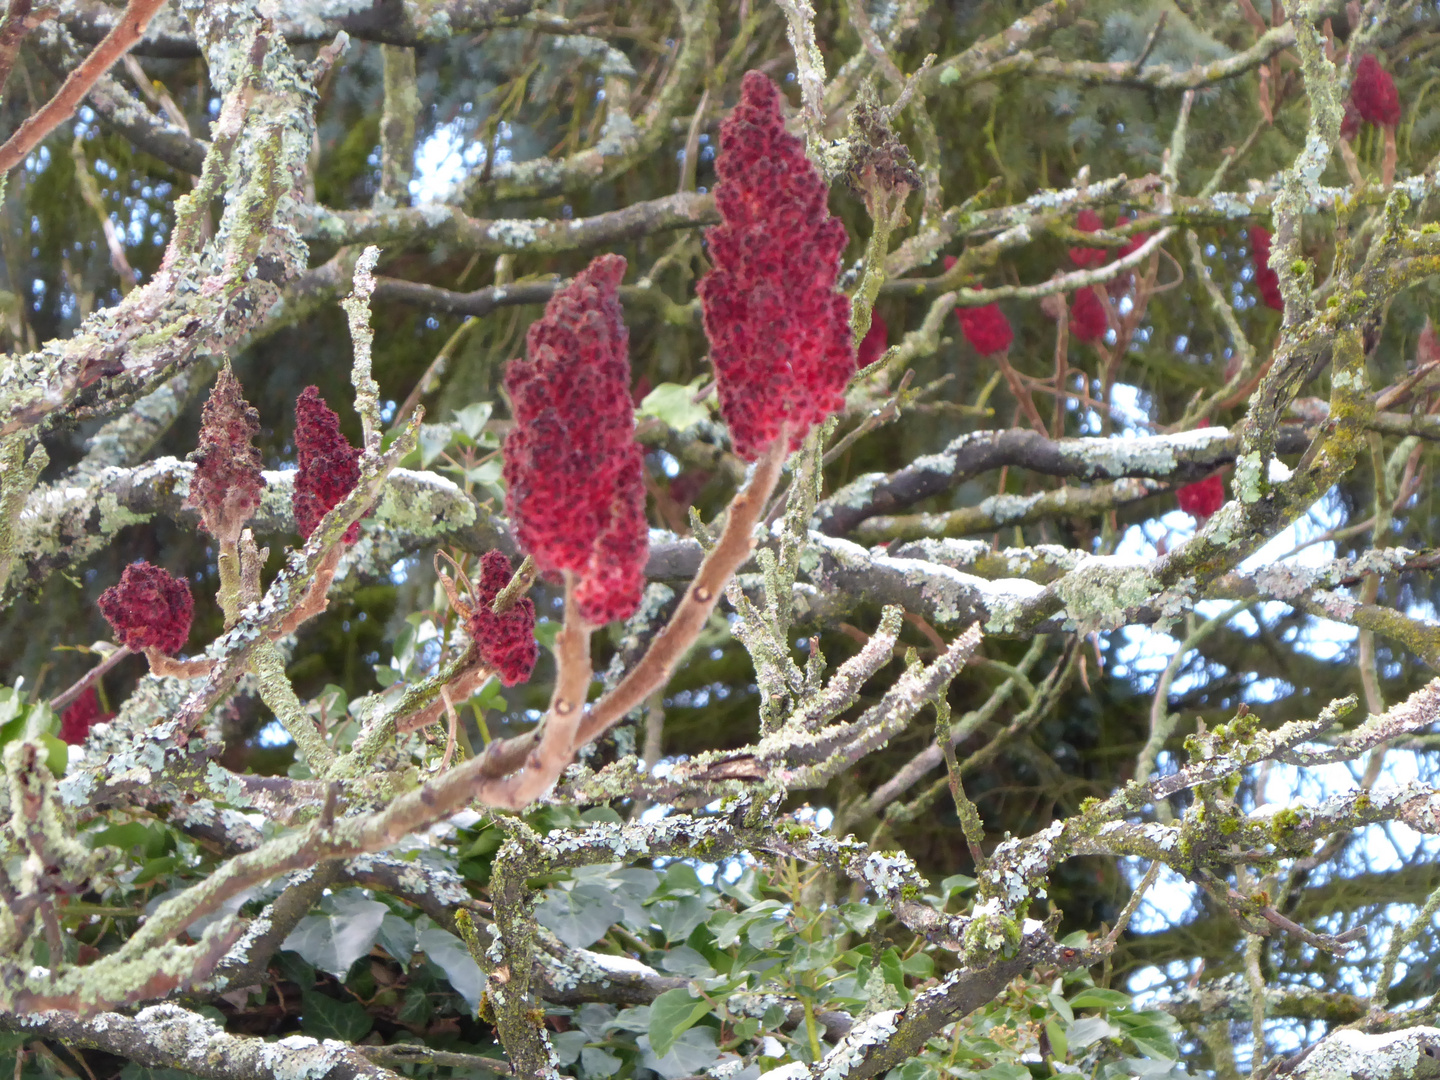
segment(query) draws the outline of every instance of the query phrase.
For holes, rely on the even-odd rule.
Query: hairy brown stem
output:
[[[150,665],[151,673],[157,676],[190,679],[208,677],[213,670],[215,664],[212,660],[202,657],[186,661],[178,660],[165,654],[154,648],[147,648],[145,653]]]
[[[25,120],[0,148],[0,172],[6,172],[20,164],[37,145],[61,123],[72,116],[87,92],[142,36],[152,18],[164,4],[165,0],[130,0],[124,14],[114,27],[39,111]]]
[[[664,684],[703,628],[729,580],[750,555],[754,542],[752,531],[779,478],[787,441],[784,432],[758,460],[749,483],[732,501],[724,530],[705,558],[670,622],[656,637],[643,657],[613,690],[597,701],[587,712],[576,733],[573,750],[591,742],[645,700],[654,689]]]
[[[32,29],[54,13],[53,9],[43,8],[38,12],[33,10],[31,0],[10,0],[4,21],[0,25],[0,92],[4,88],[21,43]]]
[[[49,700],[49,706],[52,711],[60,711],[79,697],[108,671],[125,658],[135,653],[128,646],[122,645],[115,649],[66,690]]]
[[[319,563],[303,600],[271,633],[272,640],[276,640],[294,632],[307,620],[324,612],[328,606],[328,592],[345,546],[342,542],[327,550]]]

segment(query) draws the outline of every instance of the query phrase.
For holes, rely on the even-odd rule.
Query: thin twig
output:
[[[0,148],[0,173],[6,173],[21,163],[31,151],[60,124],[72,116],[89,90],[143,35],[150,21],[166,0],[130,0],[124,13],[114,27],[39,111],[24,121]]]
[[[97,664],[66,690],[50,699],[49,706],[52,711],[59,712],[79,697],[108,671],[125,658],[135,654],[128,646],[122,645],[113,649]]]
[[[647,698],[656,687],[663,685],[698,636],[730,578],[749,557],[754,544],[752,531],[780,474],[788,438],[784,430],[757,462],[749,483],[732,501],[723,533],[706,556],[669,623],[652,642],[645,655],[615,688],[591,706],[576,733],[575,750],[594,740]]]

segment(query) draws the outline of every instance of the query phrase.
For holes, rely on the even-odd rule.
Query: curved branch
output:
[[[344,245],[357,244],[404,245],[416,243],[442,243],[460,251],[483,254],[547,254],[620,243],[666,230],[714,224],[720,220],[712,195],[683,192],[585,218],[565,219],[475,219],[453,206],[437,204],[408,208],[335,211],[322,206],[306,206],[297,211],[297,227],[303,239]]]
[[[36,113],[27,118],[0,148],[0,173],[7,173],[16,166],[52,131],[73,114],[91,87],[138,41],[156,12],[164,5],[165,0],[131,0],[112,28],[79,66],[67,78],[51,99]]]
[[[972,432],[955,439],[938,454],[930,455],[894,473],[863,475],[816,507],[814,526],[828,535],[842,536],[870,517],[891,513],[924,499],[951,490],[977,474],[1002,467],[1017,467],[1048,475],[1093,480],[1140,478],[1182,483],[1201,478],[1222,465],[1233,463],[1240,450],[1240,438],[1223,428],[1208,428],[1190,432],[1119,440],[1103,438],[1052,439],[1033,431],[1020,429]],[[1304,430],[1293,425],[1280,428],[1277,447],[1283,453],[1300,453],[1310,442]]]
[[[427,4],[412,0],[371,0],[365,6],[341,0],[321,0],[304,5],[306,17],[284,18],[283,8],[275,27],[289,44],[327,43],[343,32],[358,40],[402,46],[445,42],[458,35],[486,30],[531,12],[535,0],[443,0]],[[96,0],[74,0],[66,4],[66,26],[79,41],[96,42],[112,30],[116,19],[115,10]],[[174,23],[147,33],[134,51],[139,55],[184,59],[194,58],[202,52],[193,37]]]
[[[931,68],[921,80],[922,91],[927,94],[955,90],[981,81],[1009,75],[1096,85],[1117,85],[1156,90],[1195,89],[1236,77],[1254,69],[1296,42],[1293,25],[1289,22],[1269,30],[1249,48],[1224,59],[1180,69],[1163,64],[1153,64],[1136,69],[1133,61],[1097,62],[1039,56],[1029,50],[1018,50],[1006,40],[1011,31],[1004,31]],[[1046,5],[1045,26],[1053,23],[1056,11],[1066,9],[1064,4]]]
[[[21,1014],[0,1012],[0,1029],[60,1041],[72,1046],[102,1051],[150,1068],[175,1068],[209,1080],[293,1080],[297,1076],[324,1076],[331,1080],[400,1080],[399,1074],[370,1061],[353,1047],[331,1040],[323,1042],[307,1036],[292,1035],[275,1042],[258,1037],[230,1034],[209,1019],[169,1003],[142,1009],[134,1017],[110,1011],[85,1018],[63,1011]]]

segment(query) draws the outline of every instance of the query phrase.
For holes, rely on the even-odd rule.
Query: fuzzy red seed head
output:
[[[516,420],[504,446],[507,505],[521,547],[532,554],[541,573],[569,572],[577,576],[575,598],[585,619],[595,625],[629,617],[640,603],[648,546],[642,450],[635,442],[627,332],[618,300],[618,288],[627,264],[619,255],[602,255],[550,300],[543,317],[532,325],[527,336],[527,358],[510,361],[504,382]]]
[[[137,651],[153,648],[170,655],[178,653],[188,639],[193,615],[193,600],[187,583],[145,560],[125,566],[119,583],[106,590],[99,599],[98,607],[122,643]]]
[[[1110,255],[1108,249],[1092,247],[1071,247],[1068,254],[1077,267],[1086,268],[1101,265],[1109,259]],[[1103,222],[1097,212],[1091,209],[1085,209],[1078,214],[1075,224],[1076,229],[1083,232],[1095,232],[1103,227]]]
[[[511,579],[512,571],[509,559],[500,551],[489,551],[482,557],[480,578],[476,585],[476,608],[468,622],[468,630],[477,647],[482,662],[496,672],[503,685],[511,686],[528,680],[538,657],[538,646],[534,635],[535,609],[531,597],[522,597],[503,613],[497,615],[490,609],[495,598]]]
[[[295,443],[299,468],[296,474],[292,502],[298,531],[303,538],[308,538],[326,514],[352,491],[358,482],[360,451],[350,445],[340,430],[339,417],[321,398],[317,387],[309,386],[301,393],[296,403]],[[359,535],[359,523],[355,522],[346,532],[343,542],[352,543]]]
[[[1013,331],[1006,317],[995,302],[981,307],[956,307],[956,314],[966,341],[982,356],[989,356],[1006,351],[1013,341]]]
[[[84,743],[90,730],[95,724],[110,721],[116,714],[104,712],[95,686],[91,685],[62,712],[59,733],[59,738],[64,742],[71,745],[80,745]]]
[[[1363,122],[1359,112],[1351,99],[1346,99],[1340,129],[1340,136],[1347,141],[1353,140],[1358,133]]]
[[[1357,66],[1351,86],[1351,102],[1363,121],[1384,127],[1396,125],[1400,116],[1400,104],[1396,87],[1392,78],[1381,66],[1374,54],[1366,54]]]
[[[1091,342],[1102,339],[1108,327],[1107,316],[1104,303],[1096,294],[1093,287],[1085,287],[1077,291],[1070,308],[1069,319],[1070,332],[1080,341]]]
[[[878,311],[872,311],[870,326],[857,351],[857,364],[859,368],[867,367],[881,357],[888,347],[888,325]]]
[[[244,398],[239,384],[228,364],[220,373],[204,408],[198,448],[188,457],[196,465],[185,506],[200,511],[203,528],[223,543],[235,544],[244,525],[258,508],[265,483],[261,471],[261,453],[252,441],[259,432],[259,414]]]
[[[1414,361],[1409,366],[1411,370],[1440,361],[1440,335],[1437,335],[1433,321],[1428,315],[1417,339]]]
[[[1133,234],[1119,250],[1116,257],[1123,258],[1135,252],[1149,240],[1152,234],[1148,232]],[[1127,216],[1122,216],[1117,221],[1117,226],[1128,224],[1130,220]]]
[[[1278,275],[1269,265],[1271,249],[1272,234],[1262,227],[1254,226],[1249,231],[1249,238],[1252,250],[1255,284],[1263,302],[1273,309],[1283,311],[1284,303],[1280,287]]]
[[[1177,494],[1180,509],[1202,522],[1214,514],[1225,502],[1225,491],[1223,478],[1217,474],[1178,489]]]
[[[737,454],[752,461],[785,429],[792,450],[799,446],[810,426],[842,407],[845,387],[858,366],[850,335],[850,300],[835,289],[839,260],[848,240],[844,225],[827,211],[827,185],[805,155],[802,141],[784,131],[780,92],[766,76],[753,70],[744,77],[740,101],[721,127],[715,195],[723,222],[706,233],[713,269],[698,285],[721,407]]]

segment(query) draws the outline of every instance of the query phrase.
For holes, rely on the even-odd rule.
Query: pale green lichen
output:
[[[1128,613],[1152,600],[1162,587],[1147,566],[1134,564],[1115,556],[1090,556],[1082,561],[1078,567],[1055,584],[1054,588],[1065,604],[1068,628],[1083,632],[1116,628],[1128,622]]]
[[[1262,467],[1261,455],[1259,451],[1252,451],[1240,455],[1236,460],[1232,489],[1242,503],[1251,504],[1259,501],[1266,493],[1263,479],[1264,475]]]
[[[475,503],[454,482],[438,474],[397,468],[393,471],[375,510],[375,518],[386,527],[406,536],[421,539],[469,527],[476,522]]]
[[[540,229],[545,228],[551,224],[547,219],[500,219],[490,223],[486,230],[486,236],[508,248],[516,250],[524,250],[537,242]]]

